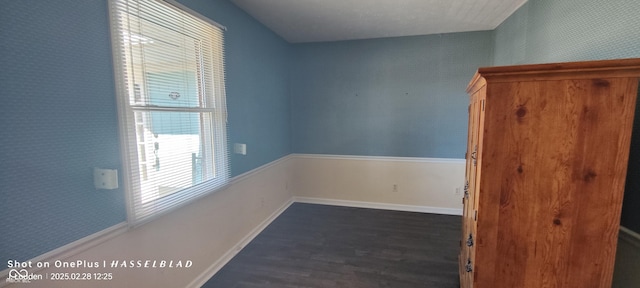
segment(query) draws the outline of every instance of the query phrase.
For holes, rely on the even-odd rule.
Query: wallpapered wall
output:
[[[0,31],[0,87],[2,103],[0,107],[0,186],[0,263],[7,263],[8,258],[23,261],[44,253],[122,222],[126,220],[126,207],[123,189],[96,191],[93,185],[92,167],[121,168],[117,113],[112,63],[107,0],[48,0],[0,1],[0,17],[3,27]],[[231,156],[232,176],[238,175],[290,153],[289,104],[287,74],[290,45],[228,1],[189,0],[183,3],[226,26],[226,58],[227,100],[229,115],[229,142],[248,143],[248,156]]]
[[[468,97],[465,88],[478,67],[491,65],[492,35],[490,31],[378,39],[304,44],[295,45],[291,71],[292,135],[293,151],[299,153],[415,157],[463,158],[466,150]]]
[[[229,119],[229,142],[247,143],[248,155],[231,155],[232,175],[238,175],[292,152],[334,154],[462,158],[465,150],[467,97],[463,89],[478,66],[634,57],[640,57],[640,3],[634,0],[603,1],[595,0],[531,0],[493,31],[294,45],[289,44],[226,0],[180,0],[183,4],[226,26],[226,70]],[[7,29],[0,29],[0,84],[3,102],[0,106],[0,186],[0,260],[26,260],[126,220],[123,190],[95,191],[92,181],[92,167],[121,168],[106,0],[48,0],[0,1],[0,18]],[[640,229],[640,161],[640,134],[635,132],[623,213],[623,225],[640,232]]]
[[[0,260],[4,263],[9,259],[25,260],[124,221],[126,217],[123,189],[97,192],[93,186],[92,167],[120,168],[117,113],[109,36],[107,5],[105,1],[3,1],[0,7],[0,18],[7,29],[0,29],[2,68],[0,74],[2,101],[0,105],[1,128],[0,199]]]

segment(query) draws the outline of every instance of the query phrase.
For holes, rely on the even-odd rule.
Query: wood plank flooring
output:
[[[461,223],[461,217],[454,216],[297,203],[294,203],[266,228],[248,245],[204,285],[205,288],[218,287],[226,288],[281,287],[361,287],[365,288],[386,287],[414,287],[459,288],[457,261]]]

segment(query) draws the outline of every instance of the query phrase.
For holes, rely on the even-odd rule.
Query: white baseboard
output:
[[[376,209],[391,210],[413,212],[427,213],[449,215],[463,215],[463,209],[446,208],[422,206],[406,205],[401,204],[383,203],[369,202],[333,199],[328,199],[294,196],[294,202],[328,205]]]
[[[302,197],[294,197],[288,201],[284,205],[273,213],[258,226],[248,234],[233,248],[229,250],[220,258],[211,265],[188,285],[187,288],[198,288],[203,285],[221,269],[236,255],[292,204],[297,202],[302,203],[343,206],[352,207],[391,210],[451,215],[462,215],[462,210],[458,209],[452,209],[433,207],[414,206],[406,205],[352,201],[331,199],[326,199]]]
[[[178,275],[164,275],[162,271],[155,269],[135,270],[123,268],[113,269],[114,279],[108,283],[92,283],[76,281],[63,282],[46,279],[32,283],[32,287],[84,287],[88,285],[98,287],[114,286],[123,287],[144,287],[148,285],[156,287],[199,287],[228,262],[239,251],[292,203],[292,195],[289,191],[290,174],[289,155],[280,158],[231,179],[231,183],[226,188],[201,198],[136,228],[132,228],[126,223],[119,224],[31,259],[32,262],[45,262],[52,263],[56,260],[79,260],[146,259],[183,257],[199,264],[198,270]],[[5,281],[11,269],[0,272],[0,287],[8,286],[20,286]],[[74,270],[50,267],[39,269],[42,274]],[[212,239],[205,242],[201,239]],[[218,237],[224,232],[224,237]]]
[[[404,204],[391,203],[399,199],[369,198],[365,197],[355,200],[336,199],[345,195],[338,193],[327,193],[328,189],[322,185],[332,184],[347,185],[339,192],[350,191],[355,187],[367,185],[368,181],[351,181],[348,176],[359,173],[356,169],[378,169],[372,170],[374,176],[364,180],[380,182],[380,176],[391,170],[398,179],[386,179],[382,186],[386,189],[391,187],[390,183],[398,183],[399,192],[382,191],[387,194],[401,196],[404,190],[417,180],[422,179],[430,173],[442,173],[441,167],[463,165],[463,161],[440,159],[418,159],[385,157],[302,155],[289,155],[233,178],[231,188],[238,190],[220,193],[199,201],[204,203],[182,208],[171,216],[163,218],[160,223],[149,223],[139,229],[129,230],[126,223],[119,224],[34,258],[33,262],[47,262],[53,259],[65,259],[81,253],[81,258],[92,259],[88,256],[103,257],[115,251],[112,247],[124,247],[130,243],[139,243],[151,233],[159,239],[168,235],[166,225],[174,225],[185,219],[203,219],[202,214],[212,219],[233,215],[241,207],[259,207],[263,204],[259,198],[267,196],[267,209],[253,221],[250,217],[240,223],[260,223],[251,229],[254,224],[241,231],[250,231],[236,234],[231,241],[217,243],[221,248],[213,255],[223,255],[200,259],[200,263],[205,263],[201,269],[211,263],[205,270],[196,271],[184,279],[182,283],[189,283],[186,287],[197,288],[205,283],[294,202],[402,211],[451,215],[462,215],[462,209],[444,205],[437,207],[438,203],[429,206],[430,201],[416,202],[411,198],[406,198]],[[621,226],[620,231],[620,241],[625,243],[632,253],[625,253],[632,256],[640,252],[640,234]],[[440,188],[433,186],[434,181],[448,183],[453,181],[447,178],[435,179],[415,190],[415,195],[429,194],[435,191],[443,191],[444,195],[434,194],[434,196],[446,196],[454,191],[449,187]],[[205,239],[229,227],[222,224],[218,230],[202,234],[196,230],[182,229],[180,233],[199,239]],[[150,279],[139,275],[125,274],[119,283],[144,283]],[[420,172],[406,179],[401,178],[406,171],[411,172],[413,168],[405,169],[406,165],[422,165],[436,163],[426,169],[416,166]],[[295,161],[303,159],[305,163],[318,158],[327,164],[306,166],[299,163],[283,163],[289,160]],[[0,272],[0,288],[8,284],[3,280],[8,274],[9,269]],[[300,195],[305,189],[317,190],[317,194]],[[199,253],[198,249],[183,249],[187,255]],[[326,173],[327,178],[316,179],[316,172]],[[287,184],[293,179],[305,182],[294,185]],[[370,191],[377,186],[366,186],[361,191]],[[268,196],[277,198],[270,207]],[[336,182],[334,177],[344,177],[342,182]],[[293,196],[289,191],[284,195],[280,191],[294,190]],[[130,257],[144,257],[144,252]],[[313,169],[308,171],[297,171],[301,168]],[[216,213],[210,214],[210,211],[221,211]],[[264,191],[272,191],[268,195]],[[333,161],[341,162],[334,165]],[[121,235],[130,237],[116,237]]]
[[[294,197],[273,213],[258,226],[256,227],[248,234],[233,248],[229,250],[220,258],[211,265],[202,273],[186,286],[188,288],[198,288],[202,286],[220,270],[248,244],[256,237],[281,214],[290,206],[294,203],[304,203],[353,207],[364,208],[402,211],[452,215],[462,215],[462,209],[453,209],[393,204],[352,201],[332,199],[326,199],[302,197]]]
[[[272,222],[292,204],[294,200],[289,200],[282,206],[256,227],[248,234],[244,238],[240,240],[236,246],[229,250],[220,258],[211,265],[202,273],[186,286],[188,288],[199,288],[203,285],[221,269],[236,255],[259,234]]]
[[[326,204],[433,213],[459,215],[463,208],[461,199],[465,176],[465,159],[363,156],[324,155],[293,154],[292,184],[294,196],[318,203],[318,199],[335,201]]]
[[[113,238],[125,232],[129,229],[129,225],[125,222],[123,222],[90,235],[40,255],[26,261],[34,263],[43,262],[53,262],[56,260],[64,260],[72,256],[87,250]],[[0,271],[0,287],[4,287],[9,284],[6,279],[11,269],[8,268]],[[29,268],[29,273],[33,273],[44,268],[37,268],[34,264],[34,268]]]

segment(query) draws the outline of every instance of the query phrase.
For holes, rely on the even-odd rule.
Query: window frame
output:
[[[135,226],[146,222],[213,192],[223,189],[228,185],[230,178],[229,160],[227,142],[227,122],[224,57],[224,37],[225,27],[172,0],[109,0],[110,25],[113,57],[113,64],[119,127],[122,168],[121,177],[127,203],[127,217],[130,225]],[[137,105],[131,102],[136,96],[136,86],[142,85],[126,77],[134,74],[131,61],[124,47],[132,43],[126,44],[125,28],[122,28],[118,20],[122,13],[117,6],[126,5],[125,2],[146,2],[164,6],[163,9],[177,10],[192,21],[200,21],[214,29],[219,29],[211,39],[209,57],[210,64],[201,59],[196,60],[197,65],[210,65],[210,80],[202,68],[198,66],[196,78],[198,89],[197,95],[203,102],[204,107],[169,107],[153,105]],[[136,112],[148,113],[153,111],[198,113],[201,132],[198,137],[205,148],[201,149],[213,155],[211,167],[215,172],[215,177],[168,195],[155,199],[148,205],[142,203],[142,189],[139,157]],[[212,96],[202,95],[202,85],[210,85]],[[131,43],[131,28],[126,31]],[[208,122],[203,120],[205,114],[210,114]],[[144,75],[143,85],[147,86],[146,79],[148,75]],[[207,41],[203,38],[197,41]],[[203,52],[199,50],[196,55]]]

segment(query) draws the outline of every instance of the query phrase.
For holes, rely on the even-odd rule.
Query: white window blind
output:
[[[223,30],[167,2],[156,0],[110,0],[110,10],[115,72],[124,164],[124,185],[130,204],[129,219],[132,224],[136,224],[202,195],[219,189],[228,183],[229,176],[228,159],[226,143],[226,117],[224,75]]]

